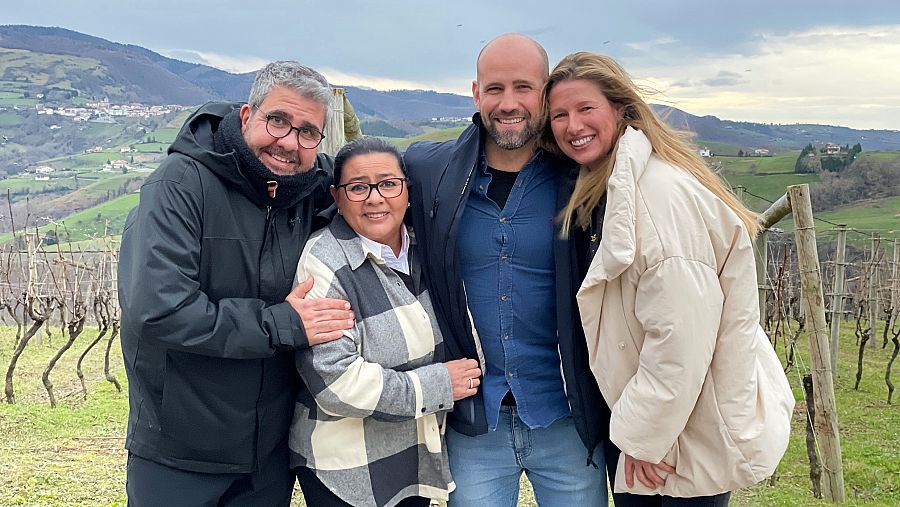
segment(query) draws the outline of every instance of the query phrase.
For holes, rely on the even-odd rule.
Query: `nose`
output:
[[[373,186],[374,187],[370,187],[370,192],[365,202],[366,204],[373,205],[381,204],[384,200],[377,188]]]
[[[516,99],[515,95],[514,90],[506,89],[502,94],[498,108],[502,112],[510,112],[515,111],[519,109],[519,103]]]
[[[583,123],[580,119],[577,114],[569,114],[568,117],[566,132],[571,135],[577,134],[581,131],[583,127]]]
[[[277,139],[276,144],[284,150],[289,151],[297,151],[301,149],[297,135],[296,131],[293,130],[285,136],[281,138]]]

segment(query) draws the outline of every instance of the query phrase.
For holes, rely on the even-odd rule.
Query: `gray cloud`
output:
[[[702,80],[701,84],[712,87],[725,87],[734,86],[747,83],[748,81],[740,74],[727,71],[720,71],[715,77]]]

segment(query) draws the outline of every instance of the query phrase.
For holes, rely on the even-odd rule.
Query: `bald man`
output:
[[[554,218],[568,200],[577,167],[537,148],[542,119],[541,90],[549,74],[547,52],[534,40],[519,34],[505,34],[489,42],[478,56],[472,91],[477,111],[472,124],[456,141],[415,143],[404,154],[411,181],[411,214],[424,267],[449,358],[478,358],[484,373],[479,393],[455,403],[446,432],[451,471],[458,488],[450,496],[450,506],[516,506],[521,473],[528,474],[540,506],[606,506],[607,502],[604,449],[610,413],[588,368],[586,347],[577,314],[572,248],[559,235]]]

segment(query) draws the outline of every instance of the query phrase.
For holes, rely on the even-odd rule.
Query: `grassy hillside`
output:
[[[790,152],[770,157],[715,156],[709,160],[717,172],[733,187],[742,186],[746,189],[743,200],[754,210],[763,211],[775,200],[785,193],[786,187],[793,184],[819,182],[818,174],[795,174],[793,170],[798,152]],[[70,204],[101,198],[109,192],[115,192],[132,177],[146,175],[133,173],[114,175],[96,172],[95,168],[109,160],[134,156],[136,160],[146,157],[158,160],[178,132],[174,121],[167,126],[148,132],[144,140],[152,138],[160,142],[134,145],[141,153],[121,155],[117,149],[54,160],[53,164],[60,167],[72,167],[78,174],[80,189],[68,200]],[[900,197],[867,201],[815,216],[830,222],[843,223],[861,231],[879,230],[886,237],[900,237]],[[126,197],[96,208],[88,209],[66,218],[65,222],[74,242],[102,234],[105,220],[110,219],[111,231],[119,231],[131,204],[137,203],[136,197]],[[49,182],[36,182],[30,176],[19,181],[11,177],[0,184],[19,192],[30,187],[31,192],[57,190],[61,192],[74,190],[74,176],[70,176]],[[443,129],[436,129],[412,138],[385,138],[403,150],[415,141],[443,141],[457,138],[465,126]],[[864,152],[862,156],[890,160],[900,157],[899,152]],[[829,232],[832,226],[824,221],[818,221],[817,230],[825,239],[832,236]],[[700,142],[713,150],[733,150],[735,146]],[[790,232],[793,225],[788,219],[777,226]],[[155,167],[156,162],[146,162],[147,167]],[[178,116],[186,117],[191,111],[184,111]]]
[[[466,127],[463,126],[444,129],[436,129],[417,136],[406,138],[384,138],[396,146],[401,150],[405,150],[411,144],[418,141],[445,141],[458,138],[459,136]]]

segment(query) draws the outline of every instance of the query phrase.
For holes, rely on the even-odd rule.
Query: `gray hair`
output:
[[[275,86],[282,86],[292,89],[305,98],[324,105],[325,111],[325,123],[327,124],[331,119],[334,100],[334,93],[327,81],[319,72],[293,61],[275,61],[267,65],[258,71],[249,96],[248,103],[252,106],[259,106]]]

